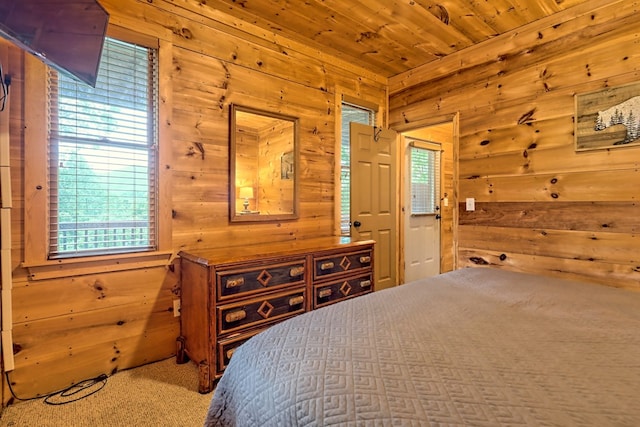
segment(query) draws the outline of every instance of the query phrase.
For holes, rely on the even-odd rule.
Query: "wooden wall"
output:
[[[171,106],[165,126],[170,132],[163,142],[170,145],[171,159],[160,167],[170,172],[171,199],[159,202],[172,208],[171,251],[175,255],[179,250],[273,242],[332,235],[334,231],[334,166],[336,115],[342,93],[381,106],[386,106],[386,80],[352,64],[327,60],[324,54],[286,40],[263,34],[247,25],[234,25],[234,20],[196,0],[100,0],[111,16],[110,23],[161,39],[161,47],[170,51],[171,67],[160,72],[161,103]],[[10,118],[11,166],[14,209],[12,215],[13,320],[15,368],[8,376],[18,397],[26,398],[60,389],[81,380],[169,357],[175,353],[175,340],[179,333],[179,319],[174,317],[172,301],[179,295],[179,265],[173,261],[165,265],[138,265],[114,272],[121,260],[111,259],[98,271],[59,273],[53,278],[32,281],[22,263],[25,252],[25,216],[29,214],[29,189],[25,189],[24,177],[30,173],[24,151],[25,109],[39,106],[25,105],[25,92],[32,89],[25,84],[25,55],[10,47],[10,60],[4,71],[12,75]],[[300,164],[295,166],[300,180],[300,216],[299,220],[257,224],[230,224],[228,218],[228,130],[230,102],[300,117]],[[3,403],[11,398],[4,387]],[[43,120],[37,127],[47,127]]]
[[[293,146],[291,142],[294,137],[294,128],[291,122],[282,122],[272,128],[262,130],[259,138],[258,167],[258,186],[259,192],[257,196],[258,203],[257,210],[271,214],[287,214],[294,211],[294,201],[293,196],[294,192],[293,179],[282,176],[282,160],[284,153],[290,153],[293,160]]]
[[[458,267],[485,266],[589,280],[613,286],[640,289],[640,241],[638,235],[640,185],[640,147],[623,147],[607,150],[576,152],[574,148],[574,95],[638,81],[640,64],[637,3],[628,1],[604,1],[594,0],[433,63],[390,79],[390,127],[417,126],[435,116],[451,116],[459,112],[459,201],[472,196],[476,201],[476,211],[469,212],[459,203]]]

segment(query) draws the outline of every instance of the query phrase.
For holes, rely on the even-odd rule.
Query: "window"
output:
[[[426,148],[416,145],[420,142],[412,142],[410,146],[410,179],[411,215],[431,214],[435,214],[438,208],[440,181],[440,151]]]
[[[157,250],[157,124],[157,50],[107,37],[103,49],[96,87],[92,87],[51,70],[49,76],[49,258],[58,258]]]
[[[373,111],[366,108],[344,102],[342,103],[341,154],[340,175],[341,179],[340,183],[341,189],[340,212],[340,229],[341,235],[350,236],[350,172],[350,123],[353,122],[370,125],[374,125],[375,121],[375,115]]]

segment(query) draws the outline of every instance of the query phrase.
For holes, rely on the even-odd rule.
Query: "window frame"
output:
[[[107,32],[108,37],[157,49],[158,66],[157,99],[157,132],[156,173],[157,179],[156,250],[118,254],[86,255],[70,258],[48,259],[49,234],[48,144],[41,141],[48,141],[48,103],[46,98],[48,69],[42,62],[30,55],[25,54],[25,102],[33,107],[25,110],[25,158],[24,169],[25,197],[24,204],[25,208],[24,259],[22,266],[29,270],[30,279],[39,279],[70,276],[95,272],[116,271],[168,264],[173,256],[170,202],[171,198],[170,181],[171,138],[169,125],[171,121],[170,99],[171,87],[163,85],[163,76],[171,74],[171,43],[152,36],[134,32],[111,24]]]
[[[441,189],[442,153],[442,149],[441,144],[429,141],[411,140],[406,148],[409,150],[408,163],[408,175],[409,185],[408,189],[410,198],[409,209],[410,215],[414,217],[421,216],[433,216],[438,214],[440,208],[439,205]],[[413,178],[414,158],[413,153],[420,151],[433,153],[433,170],[430,171],[430,177],[434,182],[432,187],[434,191],[431,195],[433,211],[428,211],[414,212],[414,207],[413,198],[414,192],[413,185],[414,183]]]
[[[101,74],[111,76],[114,80],[98,79],[95,90],[90,90],[86,84],[54,70],[49,69],[49,127],[48,142],[50,183],[57,182],[56,186],[49,184],[49,246],[48,255],[50,259],[75,258],[96,255],[148,252],[156,249],[157,225],[156,217],[157,197],[157,83],[157,49],[108,37],[102,52]],[[118,212],[111,213],[107,205],[100,205],[113,195],[120,183],[126,185],[127,199],[149,205],[140,219],[135,219],[132,212],[118,219]],[[146,82],[128,88],[119,86],[130,68],[120,60],[129,61],[135,57],[137,62],[134,79],[144,76]],[[124,181],[117,176],[122,170],[110,171],[111,162],[121,162],[121,166],[136,164],[146,169],[145,173],[129,170]],[[107,174],[106,180],[91,184],[94,166]],[[142,115],[123,113],[134,106],[144,108]],[[144,116],[146,133],[143,139],[139,133]],[[105,197],[89,201],[101,188]],[[107,122],[103,122],[98,114],[106,108]],[[74,190],[67,192],[63,183],[67,180]],[[87,223],[88,215],[95,220],[99,217],[102,221]],[[116,124],[108,124],[119,115],[123,115]],[[120,234],[130,228],[136,228],[131,234]],[[134,92],[128,98],[128,89]],[[127,129],[118,135],[118,129]],[[107,49],[113,49],[107,57]],[[101,153],[110,153],[103,158]],[[84,221],[78,218],[84,215]]]

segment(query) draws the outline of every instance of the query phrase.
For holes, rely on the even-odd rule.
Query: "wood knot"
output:
[[[518,120],[517,124],[525,124],[533,120],[534,120],[533,116],[536,110],[535,108],[531,110],[522,115]]]
[[[475,264],[480,265],[487,265],[489,264],[487,261],[480,257],[471,257],[470,260],[472,262]]]
[[[506,260],[507,256],[507,255],[503,253],[503,255],[502,253],[499,257],[499,259],[502,261]]]
[[[360,38],[355,41],[358,42],[362,42],[362,41],[367,39],[370,40],[375,39],[379,37],[377,33],[369,31],[365,32],[360,33]]]
[[[100,300],[106,298],[105,289],[104,285],[98,280],[99,281],[94,282],[93,287],[99,294],[97,298]]]
[[[434,5],[438,8],[438,12],[434,15],[446,25],[449,25],[450,19],[450,18],[449,14],[447,10],[443,5],[438,4]]]

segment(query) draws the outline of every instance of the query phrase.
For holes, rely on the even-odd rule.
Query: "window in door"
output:
[[[349,123],[354,122],[373,126],[375,122],[375,114],[373,110],[342,101],[341,130],[341,138],[340,191],[341,195],[340,200],[340,234],[347,237],[351,234],[350,219],[350,197],[351,193],[350,152],[350,128]]]
[[[49,258],[59,258],[156,250],[157,188],[157,50],[107,37],[103,49],[96,87],[94,88],[54,71],[49,73]]]
[[[439,173],[440,169],[440,150],[430,149],[412,144],[409,146],[410,152],[410,180],[411,214],[415,215],[436,214],[438,209],[440,181]]]

